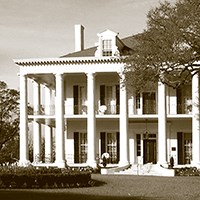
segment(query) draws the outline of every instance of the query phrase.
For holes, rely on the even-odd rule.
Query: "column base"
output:
[[[93,168],[97,168],[97,163],[94,159],[94,161],[89,161],[89,160],[85,163],[87,163],[87,165]]]
[[[130,162],[128,161],[119,161],[118,166],[119,164],[119,168],[121,166],[125,166],[130,165]]]
[[[53,154],[45,154],[45,163],[51,163],[52,161],[52,156],[51,155]]]
[[[167,161],[159,161],[158,160],[157,165],[161,166],[165,168],[168,168],[168,164]]]
[[[66,161],[64,160],[60,161],[55,161],[55,165],[59,168],[65,168],[67,165]]]
[[[191,166],[193,167],[197,167],[199,170],[200,166],[200,160],[199,162],[193,161],[191,161]]]
[[[27,167],[32,163],[28,160],[19,160],[19,166],[23,167]]]

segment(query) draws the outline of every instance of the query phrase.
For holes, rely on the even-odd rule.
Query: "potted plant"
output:
[[[174,165],[174,159],[171,155],[169,164],[168,168],[170,169],[173,169]]]
[[[104,169],[106,167],[109,159],[109,154],[106,152],[102,154],[102,162]]]

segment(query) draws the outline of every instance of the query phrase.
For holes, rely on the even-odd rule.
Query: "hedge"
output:
[[[175,176],[200,176],[200,169],[198,169],[195,167],[185,167],[181,168],[176,168],[175,171]]]
[[[61,169],[59,168],[45,168],[47,167],[36,168],[31,166],[27,167],[19,167],[7,166],[3,167],[0,167],[0,188],[57,188],[78,187],[92,186],[94,183],[91,179],[91,174],[89,171],[85,170],[84,171],[76,170],[68,168]]]

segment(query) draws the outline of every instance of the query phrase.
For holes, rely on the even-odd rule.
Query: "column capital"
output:
[[[55,81],[59,79],[62,80],[63,80],[63,76],[64,74],[59,72],[57,73],[52,74],[55,76]]]
[[[27,73],[18,73],[18,76],[21,77],[27,77]]]
[[[94,72],[87,72],[84,74],[86,74],[88,78],[90,76],[95,77],[96,75],[96,73]]]
[[[196,70],[191,72],[193,78],[194,75],[199,75],[200,70],[198,69]]]

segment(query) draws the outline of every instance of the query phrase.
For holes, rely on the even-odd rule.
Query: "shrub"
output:
[[[176,168],[175,171],[175,175],[178,176],[200,176],[200,169],[198,169],[195,167],[185,167],[183,168]]]
[[[82,171],[77,169],[73,170],[69,168],[62,169],[58,168],[45,168],[47,167],[36,168],[32,166],[27,167],[7,166],[3,166],[5,167],[0,167],[0,188],[46,188],[77,187],[90,186],[91,180],[91,172],[87,170]]]

